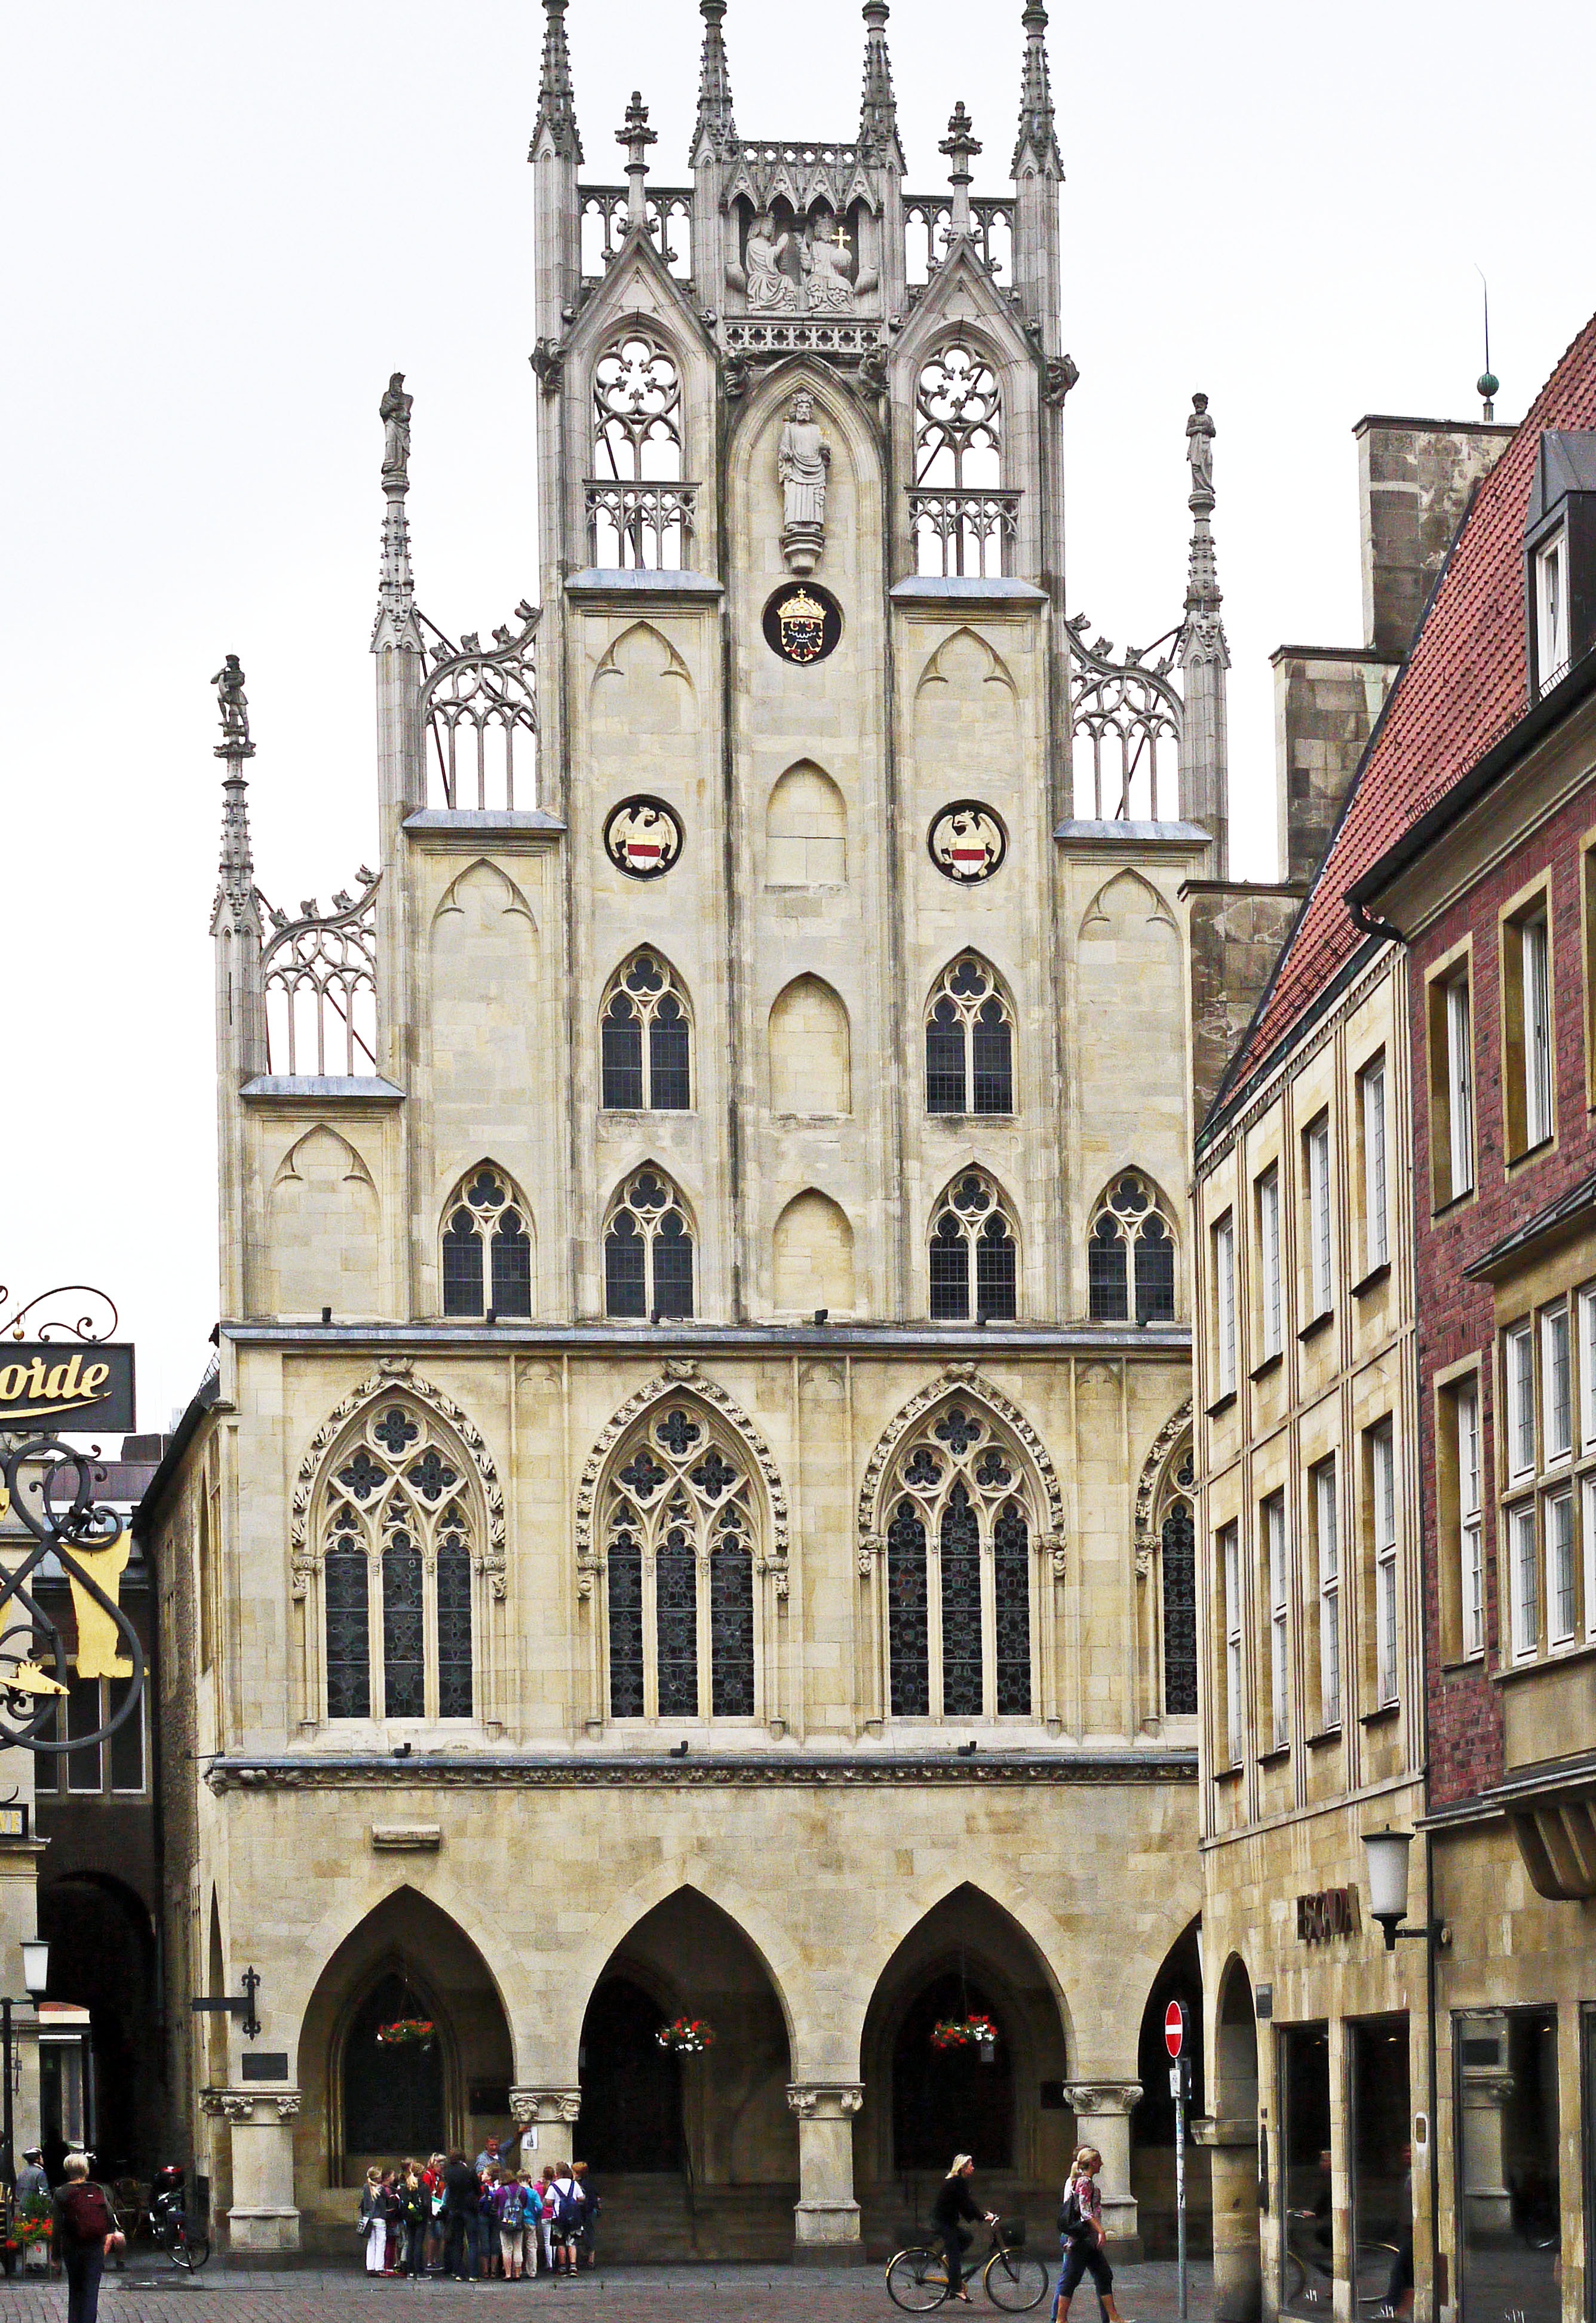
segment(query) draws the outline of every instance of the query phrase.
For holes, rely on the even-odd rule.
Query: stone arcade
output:
[[[1166,1998],[1197,1996],[1196,1684],[1185,1232],[1197,911],[1225,874],[1225,649],[1212,543],[1212,427],[1200,405],[1190,439],[1193,561],[1176,653],[1124,659],[1065,616],[1058,154],[1041,6],[1029,0],[1012,190],[973,199],[969,117],[952,117],[948,192],[905,194],[882,0],[867,0],[865,99],[857,142],[746,140],[734,124],[720,0],[702,0],[703,73],[688,188],[651,183],[647,108],[628,113],[625,188],[583,184],[561,0],[550,0],[534,144],[541,608],[457,642],[417,608],[407,517],[412,409],[398,375],[383,399],[385,525],[377,629],[379,862],[326,910],[269,913],[252,881],[242,678],[224,703],[224,871],[216,910],[223,1281],[218,1368],[186,1419],[144,1514],[161,1589],[171,1991],[221,1994],[255,1967],[261,2034],[175,2008],[174,2086],[225,2236],[244,2249],[344,2244],[367,2160],[523,2123],[603,2172],[614,2236],[644,2228],[653,2251],[846,2253],[893,2229],[965,2144],[1006,2208],[1056,2184],[1078,2135],[1102,2145],[1114,2230],[1161,2232],[1170,2168],[1157,2092],[1138,2105]],[[991,2065],[932,2050],[933,2024],[982,2007],[1001,2028]],[[653,2034],[683,2010],[715,2024],[714,2050],[679,2066]],[[379,2024],[431,2018],[432,2048],[381,2050]]]

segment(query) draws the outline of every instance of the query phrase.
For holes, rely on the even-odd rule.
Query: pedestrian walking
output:
[[[583,2201],[579,2254],[591,2272],[596,2266],[596,2226],[601,2208],[601,2200],[589,2173],[588,2164],[582,2161],[573,2162],[573,2173],[582,2193]]]
[[[384,2271],[388,2234],[385,2191],[381,2170],[373,2165],[368,2170],[359,2205],[357,2230],[364,2238],[365,2270],[369,2275],[381,2275]]]
[[[52,2231],[68,2283],[67,2323],[96,2323],[98,2296],[105,2255],[125,2247],[125,2239],[116,2227],[114,2210],[105,2190],[89,2178],[87,2158],[78,2152],[66,2157],[65,2181],[55,2197]]]
[[[1059,2216],[1062,2261],[1053,2307],[1054,2323],[1067,2323],[1070,2302],[1084,2273],[1090,2272],[1106,2323],[1124,2323],[1113,2297],[1113,2274],[1105,2254],[1105,2235],[1102,2225],[1100,2193],[1096,2181],[1103,2164],[1099,2151],[1084,2145],[1078,2149]]]

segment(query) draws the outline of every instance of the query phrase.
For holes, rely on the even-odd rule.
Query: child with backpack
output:
[[[1113,2297],[1113,2273],[1104,2253],[1105,2237],[1101,2219],[1101,2198],[1096,2181],[1102,2168],[1102,2156],[1096,2149],[1083,2145],[1077,2150],[1059,2216],[1062,2261],[1053,2307],[1054,2323],[1067,2323],[1070,2301],[1084,2272],[1091,2274],[1106,2323],[1124,2323]]]
[[[522,2273],[522,2239],[525,2211],[525,2190],[518,2178],[508,2173],[493,2187],[491,2199],[499,2231],[502,2272],[505,2280],[520,2280]]]
[[[555,2271],[574,2276],[577,2271],[577,2254],[584,2207],[582,2192],[573,2173],[569,2161],[557,2163],[550,2189],[555,2200],[551,2230]]]

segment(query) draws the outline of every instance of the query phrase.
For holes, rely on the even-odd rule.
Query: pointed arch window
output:
[[[1176,1248],[1173,1233],[1146,1178],[1129,1171],[1118,1178],[1101,1202],[1091,1226],[1087,1249],[1089,1315],[1093,1320],[1151,1322],[1172,1320],[1176,1313],[1175,1287]]]
[[[424,1411],[397,1400],[371,1407],[335,1457],[324,1493],[322,1581],[326,1719],[332,1721],[381,1719],[408,1722],[469,1720],[475,1716],[473,1524],[463,1457]]]
[[[757,1695],[754,1575],[759,1504],[746,1449],[731,1431],[712,1421],[702,1407],[683,1400],[653,1410],[620,1449],[605,1491],[603,1520],[609,1714],[615,1720],[752,1719]]]
[[[683,482],[683,384],[676,357],[660,335],[635,322],[597,358],[592,375],[593,469],[586,486],[591,555],[595,565],[632,569],[680,570],[689,563],[695,496],[693,487]]]
[[[646,1167],[627,1182],[614,1202],[605,1230],[606,1314],[613,1318],[647,1319],[652,1317],[690,1317],[694,1313],[693,1242],[691,1226],[675,1190],[662,1172]]]
[[[922,573],[996,575],[1007,571],[1017,528],[1018,492],[1003,490],[1003,406],[998,377],[989,356],[973,342],[954,338],[939,348],[921,369],[915,390],[914,482],[909,499],[917,567]]]
[[[501,1317],[530,1317],[532,1310],[532,1244],[523,1205],[508,1178],[487,1163],[469,1175],[447,1206],[442,1238],[443,1311],[446,1317],[481,1316],[490,1308]]]
[[[1188,1445],[1175,1466],[1172,1494],[1166,1502],[1160,1529],[1160,1592],[1162,1624],[1163,1707],[1167,1716],[1196,1716],[1197,1710],[1195,1527],[1191,1494],[1195,1481],[1192,1448]]]
[[[601,1024],[601,1104],[605,1110],[690,1110],[692,1106],[691,1065],[691,1021],[685,993],[673,970],[656,953],[642,950],[619,970],[607,993]]]
[[[929,1256],[930,1315],[933,1320],[1014,1320],[1017,1313],[1017,1244],[1014,1226],[998,1189],[985,1172],[975,1171],[963,1173],[944,1194],[932,1221]]]
[[[1014,1112],[1013,1013],[993,971],[975,953],[966,953],[949,966],[933,991],[926,1019],[926,1107],[931,1115],[1009,1115]]]
[[[1031,1714],[1032,1697],[1032,1551],[1034,1536],[1031,1489],[1016,1450],[987,1412],[956,1400],[941,1410],[898,1456],[886,1500],[886,1618],[890,1707],[894,1717],[933,1717],[954,1721]]]

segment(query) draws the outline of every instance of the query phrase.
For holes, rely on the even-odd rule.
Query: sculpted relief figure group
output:
[[[823,315],[852,312],[857,287],[849,270],[854,260],[846,225],[839,220],[830,236],[817,219],[800,231],[783,227],[772,211],[754,219],[747,237],[743,281],[750,311]]]

